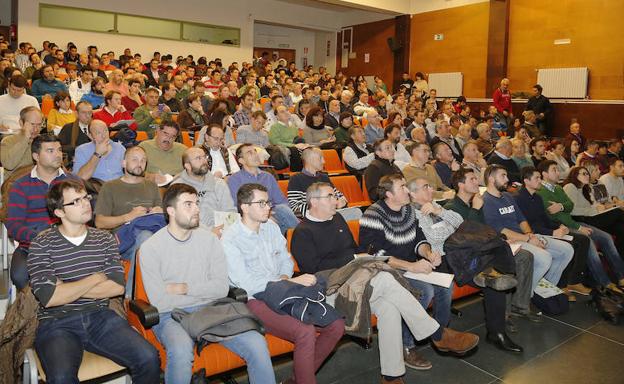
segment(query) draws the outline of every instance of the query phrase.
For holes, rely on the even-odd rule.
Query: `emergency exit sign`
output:
[[[440,41],[444,39],[444,34],[434,34],[434,40],[436,41]]]

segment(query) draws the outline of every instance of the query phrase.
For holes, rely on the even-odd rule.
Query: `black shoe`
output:
[[[508,290],[513,288],[517,286],[517,281],[514,276],[500,273],[492,268],[490,268],[474,276],[473,281],[476,285],[482,288],[488,287],[497,291],[503,291]]]
[[[517,312],[512,309],[511,314],[513,316],[517,318],[520,318],[528,320],[532,322],[539,323],[543,322],[543,319],[540,312],[524,311],[526,312]]]
[[[486,341],[494,345],[499,349],[510,352],[519,353],[523,353],[523,348],[515,343],[508,337],[506,333],[487,333]]]

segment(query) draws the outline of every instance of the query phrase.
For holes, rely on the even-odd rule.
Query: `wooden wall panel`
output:
[[[464,76],[463,94],[467,97],[479,98],[489,96],[485,94],[488,39],[489,2],[412,15],[410,57],[410,72],[412,76],[416,72],[430,73],[443,72],[462,72]],[[440,33],[444,34],[444,39],[440,41],[434,41],[433,36]]]
[[[353,46],[352,51],[356,53],[356,59],[348,59],[348,68],[341,68],[340,61],[341,52],[340,47],[342,34],[338,33],[337,65],[336,72],[340,71],[349,76],[371,76],[376,75],[382,78],[389,89],[392,88],[393,78],[394,56],[387,43],[387,39],[391,37],[395,38],[395,18],[353,26]],[[370,55],[370,62],[365,64],[364,60],[366,52]]]
[[[534,69],[543,68],[576,67],[590,67],[589,93],[590,99],[624,99],[624,47],[622,14],[624,16],[624,0],[571,0],[557,1],[513,0],[511,4],[511,13],[508,54],[508,77],[510,78],[512,91],[529,90],[538,77]],[[571,45],[553,45],[554,39],[571,38]]]

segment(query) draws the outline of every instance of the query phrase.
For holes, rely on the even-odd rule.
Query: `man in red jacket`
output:
[[[507,128],[510,129],[513,119],[511,99],[511,93],[508,88],[509,88],[509,79],[503,78],[500,83],[500,87],[495,90],[493,96],[493,103],[496,108],[498,113],[502,115],[502,120],[506,121]]]

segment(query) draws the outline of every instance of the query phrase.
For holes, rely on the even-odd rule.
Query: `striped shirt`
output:
[[[53,295],[58,281],[66,283],[78,281],[98,272],[105,274],[109,279],[124,287],[124,272],[120,262],[117,242],[109,232],[102,230],[88,227],[88,232],[86,237],[80,245],[75,245],[62,235],[57,226],[41,232],[31,243],[27,263],[31,287],[35,296],[41,304],[38,311],[38,320],[59,318],[108,306],[108,299],[93,299],[82,297],[73,302],[63,305],[47,308],[45,307]]]
[[[328,175],[322,172],[317,172],[315,176],[304,169],[302,172],[292,176],[289,180],[288,187],[287,196],[290,207],[297,217],[304,218],[307,210],[306,190],[314,183],[319,182],[329,183],[334,189],[334,194],[337,199],[343,198],[345,196],[339,190],[335,188]]]
[[[47,193],[51,186],[60,182],[66,178],[75,176],[71,175],[67,175],[60,169],[57,177],[49,184],[40,179],[36,171],[37,167],[35,166],[30,173],[16,180],[13,184],[9,192],[7,217],[6,224],[9,236],[20,243],[21,247],[28,248],[30,241],[41,231],[58,221],[57,219],[50,217],[47,209],[46,200]]]

